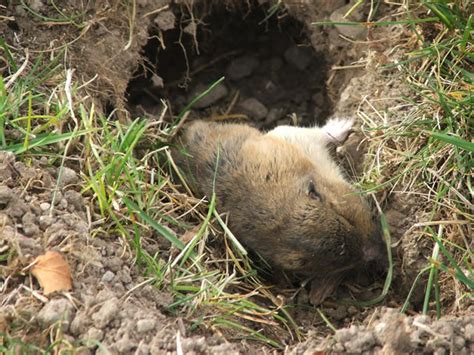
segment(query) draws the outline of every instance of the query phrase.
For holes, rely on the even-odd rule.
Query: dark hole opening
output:
[[[134,115],[157,116],[163,108],[162,99],[168,103],[168,120],[178,114],[191,100],[224,75],[225,81],[192,108],[192,118],[213,118],[229,121],[245,121],[261,129],[268,129],[281,124],[311,125],[317,122],[322,123],[331,112],[332,105],[326,91],[328,65],[322,53],[316,53],[312,47],[303,25],[287,14],[275,14],[267,19],[269,8],[251,3],[250,7],[245,3],[230,10],[223,5],[210,7],[200,3],[193,7],[193,17],[184,9],[175,6],[172,11],[175,17],[174,28],[166,31],[160,30],[156,24],[150,31],[150,38],[143,50],[143,64],[136,72],[128,87],[127,94],[129,108]],[[197,24],[195,32],[192,24]]]

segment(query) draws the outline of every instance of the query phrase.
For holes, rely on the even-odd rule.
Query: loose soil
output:
[[[58,26],[46,26],[20,5],[8,4],[6,11],[11,20],[0,23],[6,41],[18,48],[29,48],[31,53],[70,42],[68,59],[76,77],[85,81],[95,78],[90,90],[99,108],[110,115],[110,119],[128,120],[139,115],[155,121],[166,103],[169,109],[162,119],[170,121],[197,95],[223,76],[227,79],[191,109],[188,119],[209,118],[217,120],[245,122],[265,130],[281,124],[309,125],[324,122],[328,116],[353,116],[357,110],[371,109],[365,97],[371,97],[381,111],[397,105],[397,99],[407,90],[394,73],[380,71],[379,66],[387,62],[391,46],[404,34],[401,27],[382,28],[367,34],[367,30],[313,26],[312,22],[338,18],[347,10],[346,1],[284,1],[284,9],[267,18],[271,3],[266,1],[197,1],[191,6],[187,1],[137,1],[131,46],[127,46],[130,34],[129,13],[119,5],[97,4],[85,11],[89,26],[85,32],[68,25],[69,32]],[[185,318],[168,310],[174,296],[165,289],[157,289],[134,263],[135,257],[126,240],[101,232],[101,224],[90,196],[81,193],[83,184],[79,165],[73,163],[60,171],[45,157],[33,157],[27,164],[8,153],[0,152],[0,250],[12,250],[10,259],[1,261],[0,306],[0,333],[21,334],[23,342],[45,347],[59,337],[88,353],[100,352],[150,354],[183,353],[270,353],[275,350],[256,342],[229,338],[218,332],[189,324]],[[450,299],[444,300],[449,313],[439,319],[419,314],[424,289],[416,289],[407,315],[398,312],[415,277],[431,254],[431,246],[410,237],[410,227],[423,217],[418,201],[390,193],[381,200],[391,228],[395,266],[392,290],[382,305],[364,308],[342,305],[332,300],[322,305],[321,310],[338,330],[333,334],[315,309],[306,304],[303,292],[292,314],[305,338],[300,343],[289,337],[281,339],[287,348],[278,350],[290,354],[310,354],[319,352],[380,353],[451,353],[468,354],[474,352],[474,305],[467,303],[455,306]],[[23,270],[35,257],[47,250],[59,250],[66,258],[73,272],[73,292],[45,297],[36,282]],[[366,138],[358,123],[354,133],[336,153],[349,177],[356,179],[363,168]],[[364,287],[361,298],[370,299],[381,292],[382,276],[375,280],[358,280]],[[28,1],[29,6],[44,16],[54,17],[54,9],[47,1]],[[66,1],[67,9],[83,9],[80,1]],[[361,20],[368,8],[351,15],[353,20]],[[349,294],[350,288],[342,286],[335,298]],[[363,40],[368,34],[373,39],[369,47]],[[389,14],[391,10],[387,5],[379,11]]]

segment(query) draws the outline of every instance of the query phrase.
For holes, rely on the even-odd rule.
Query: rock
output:
[[[67,167],[63,167],[63,168],[59,181],[59,186],[62,187],[73,184],[76,184],[79,180],[76,172],[73,170]]]
[[[203,97],[192,106],[195,108],[200,109],[208,107],[214,104],[228,95],[228,90],[224,84],[220,83],[212,90]],[[191,93],[188,98],[189,102],[195,98],[202,93],[209,89],[209,85],[198,84]]]
[[[154,21],[162,31],[172,30],[175,26],[175,24],[176,18],[174,14],[171,10],[167,10],[169,11],[163,11],[158,14]]]
[[[238,80],[250,76],[253,72],[259,65],[259,61],[256,57],[247,55],[248,56],[243,56],[235,59],[230,63],[226,70],[226,74],[228,78],[234,80]]]
[[[25,224],[35,224],[36,222],[36,217],[33,213],[29,212],[26,212],[22,218],[22,223]]]
[[[108,270],[104,273],[104,274],[101,279],[102,282],[107,283],[111,282],[114,279],[115,275],[112,271]]]
[[[142,342],[140,342],[136,351],[135,350],[135,354],[140,355],[146,355],[150,354],[150,347],[149,345]]]
[[[126,284],[132,283],[132,279],[130,275],[130,271],[127,266],[125,266],[124,265],[123,270],[120,270],[117,275],[118,275],[121,281]]]
[[[346,18],[343,17],[347,12],[353,5],[352,3],[337,9],[330,16],[330,21],[335,22],[360,22],[364,20],[363,14],[360,10],[362,6],[356,9]],[[366,28],[361,25],[335,25],[335,28],[343,35],[355,39],[361,39],[365,37],[367,32]]]
[[[47,229],[50,225],[51,226],[54,220],[52,216],[47,215],[43,215],[39,217],[39,223],[40,227],[43,231]]]
[[[466,339],[467,340],[470,342],[474,343],[474,324],[466,324],[464,334]]]
[[[119,354],[133,353],[132,352],[131,350],[137,346],[130,338],[130,336],[128,332],[119,330],[119,333],[123,334],[122,338],[117,340],[115,343],[115,346]]]
[[[90,340],[97,341],[102,341],[104,337],[104,332],[100,329],[94,328],[96,327],[91,327],[87,332],[86,339],[90,341]]]
[[[28,4],[33,11],[39,12],[43,10],[44,6],[45,6],[41,0],[30,0]]]
[[[59,206],[60,202],[63,198],[63,194],[59,191],[56,191],[55,195],[53,194],[51,194],[51,199],[52,199],[54,195],[54,201],[53,201],[55,206]]]
[[[4,166],[0,166],[0,181],[5,182],[10,179],[12,178],[12,173],[8,166],[2,165]]]
[[[347,308],[348,315],[353,316],[360,312],[359,311],[355,306],[352,305]]]
[[[153,73],[151,80],[154,87],[157,88],[163,88],[164,86],[164,82],[163,78],[158,75],[155,73]]]
[[[280,70],[284,64],[282,59],[279,57],[271,57],[269,61],[269,67],[271,72],[276,72]]]
[[[348,353],[360,353],[364,351],[367,351],[373,347],[376,343],[376,339],[374,335],[371,331],[365,331],[360,333],[355,337],[349,341],[344,344],[346,349]]]
[[[104,302],[99,311],[93,314],[92,318],[94,321],[94,325],[100,329],[102,329],[114,319],[118,313],[119,309],[119,303],[118,298],[114,297]]]
[[[39,235],[41,231],[39,227],[35,224],[23,224],[23,225],[22,229],[25,236],[30,237],[34,237]]]
[[[368,350],[376,344],[377,340],[375,336],[372,332],[368,330],[364,330],[357,326],[352,325],[350,328],[345,328],[337,330],[335,334],[335,338],[344,345],[345,351],[349,353],[360,353]]]
[[[8,213],[11,217],[22,218],[25,213],[29,211],[29,206],[19,199],[14,199],[9,204],[8,209]]]
[[[268,114],[268,110],[261,102],[254,98],[248,98],[239,103],[238,107],[240,108],[242,112],[250,116],[251,119],[255,119],[260,120],[264,119],[267,115]]]
[[[90,322],[90,318],[85,311],[81,311],[83,312],[78,312],[72,321],[70,325],[70,330],[73,335],[78,336],[85,333],[88,327]]]
[[[66,332],[68,329],[73,316],[74,309],[72,304],[68,300],[64,298],[58,299],[53,299],[48,302],[40,311],[37,316],[37,320],[41,323],[44,328],[48,327],[56,323],[61,322],[61,328],[63,332]]]
[[[285,51],[284,56],[285,60],[291,65],[302,71],[308,67],[311,62],[313,55],[312,49],[308,47],[291,46]]]
[[[455,336],[453,342],[455,346],[458,350],[463,348],[465,346],[466,342],[466,340],[461,336]]]
[[[0,208],[2,209],[6,208],[6,207],[12,198],[13,196],[13,191],[9,188],[6,186],[0,186]]]
[[[40,204],[40,206],[41,210],[45,212],[49,210],[51,206],[51,204],[46,202],[44,202]]]
[[[105,264],[111,271],[116,273],[122,269],[123,263],[122,259],[118,257],[111,257],[111,258],[106,260]]]
[[[353,325],[349,328],[343,328],[336,331],[335,336],[335,337],[339,342],[344,343],[347,341],[351,340],[357,333],[358,332],[358,328]]]
[[[184,27],[183,32],[188,34],[192,36],[196,36],[197,29],[197,25],[195,21],[193,21]]]
[[[150,331],[154,329],[156,325],[156,321],[153,319],[140,319],[142,320],[138,320],[136,326],[137,332],[142,333],[144,333]]]
[[[62,198],[57,205],[57,208],[60,210],[66,210],[68,206],[68,203],[66,199],[64,198]]]
[[[14,168],[20,175],[22,179],[27,180],[34,179],[36,176],[36,172],[34,168],[29,167],[25,166],[22,162],[17,161],[13,163]]]
[[[16,235],[17,241],[20,248],[24,256],[29,255],[36,255],[40,253],[42,249],[38,238],[32,238],[21,235],[17,232]]]
[[[341,305],[336,308],[337,309],[332,309],[330,308],[325,310],[326,313],[332,318],[336,320],[341,320],[347,317],[347,310],[345,306],[343,305]]]
[[[265,119],[265,124],[267,125],[275,123],[280,119],[282,118],[284,114],[284,110],[281,108],[271,108],[268,113]]]

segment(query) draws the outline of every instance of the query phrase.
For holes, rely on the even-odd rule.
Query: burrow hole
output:
[[[278,12],[269,17],[270,7],[259,5],[254,1],[245,1],[240,5],[226,6],[224,1],[219,5],[210,5],[202,1],[191,9],[184,7],[175,6],[157,15],[150,30],[149,40],[143,50],[143,62],[130,82],[127,92],[129,108],[134,115],[157,116],[163,108],[162,99],[168,104],[168,118],[172,119],[195,97],[220,78],[225,77],[224,81],[205,97],[194,105],[190,118],[209,118],[226,121],[245,121],[261,129],[270,129],[276,125],[287,124],[309,125],[324,122],[333,109],[325,86],[328,70],[328,64],[323,54],[314,52],[303,24],[287,14]]]

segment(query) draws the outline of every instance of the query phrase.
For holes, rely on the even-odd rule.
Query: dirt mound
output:
[[[294,347],[288,354],[309,354],[318,351],[340,353],[355,353],[368,354],[379,353],[383,354],[410,353],[446,353],[467,354],[472,353],[474,347],[473,334],[474,329],[473,324],[474,318],[473,314],[460,317],[443,317],[438,320],[433,320],[426,315],[408,316],[400,313],[398,309],[382,308],[377,309],[373,314],[360,325],[352,325],[347,328],[338,329],[335,333],[333,338],[323,341],[311,339]]]
[[[166,315],[166,307],[173,302],[172,296],[153,287],[153,279],[145,278],[132,264],[133,257],[121,241],[107,236],[91,238],[91,209],[78,190],[79,177],[72,169],[66,168],[61,172],[56,168],[52,168],[46,159],[34,159],[29,167],[16,160],[13,154],[0,152],[0,173],[3,181],[0,187],[0,216],[2,236],[2,251],[10,256],[2,268],[2,273],[12,275],[3,286],[2,305],[0,312],[0,331],[5,332],[12,324],[23,334],[22,341],[42,347],[48,347],[41,333],[50,331],[54,340],[69,341],[71,346],[85,349],[98,346],[111,352],[127,353],[133,350],[142,353],[158,353],[176,350],[179,345],[184,352],[236,353],[241,346],[226,343],[222,337],[192,335],[188,337],[181,319]],[[47,250],[57,250],[65,256],[73,272],[73,293],[48,299],[35,291],[35,282],[29,278],[28,270],[30,261]],[[177,332],[182,338],[181,343],[177,343]],[[29,351],[19,345],[18,350]]]

